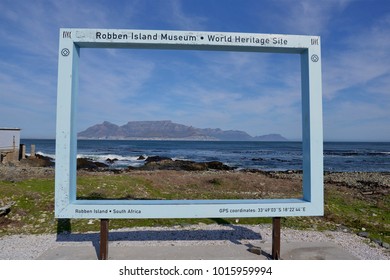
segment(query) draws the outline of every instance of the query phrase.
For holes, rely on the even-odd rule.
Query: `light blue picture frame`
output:
[[[151,30],[93,29],[71,29],[65,28],[60,30],[58,69],[57,111],[56,134],[55,201],[55,218],[97,218],[101,219],[126,218],[136,219],[157,218],[193,218],[264,217],[310,216],[322,216],[324,209],[323,178],[323,148],[321,59],[320,38],[316,36],[265,34],[177,31]],[[77,148],[76,114],[78,90],[78,65],[81,48],[126,48],[149,49],[204,50],[275,53],[288,53],[300,55],[301,65],[302,133],[303,171],[303,198],[269,199],[209,200],[78,200],[76,196],[77,188],[77,172],[76,168]]]

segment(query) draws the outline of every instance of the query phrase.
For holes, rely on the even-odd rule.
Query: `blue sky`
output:
[[[390,141],[390,1],[357,1],[339,0],[317,1],[246,1],[221,0],[87,1],[39,1],[1,0],[0,8],[0,127],[18,127],[22,129],[22,138],[55,138],[55,129],[59,28],[99,28],[180,30],[317,35],[321,36],[322,57],[324,140]],[[202,128],[214,128],[244,130],[253,136],[271,133],[279,133],[293,141],[301,138],[300,67],[298,55],[255,53],[155,50],[82,49],[80,65],[80,92],[77,122],[79,132],[91,125],[107,121],[120,125],[135,120],[166,120]]]

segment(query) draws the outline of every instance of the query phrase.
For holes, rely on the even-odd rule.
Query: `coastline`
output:
[[[111,168],[125,168],[129,166],[138,167],[143,165],[144,161],[140,157],[146,158],[156,156],[200,162],[213,161],[218,161],[237,169],[254,169],[271,171],[292,170],[302,169],[302,142],[262,142],[240,141],[157,141],[123,140],[119,141],[113,140],[79,140],[77,146],[77,157],[90,159],[102,163],[107,163],[107,159],[116,161],[109,164]],[[386,142],[324,142],[324,171],[341,172],[367,171],[372,172],[385,172],[390,171],[389,157],[390,153],[390,143]],[[23,141],[27,148],[32,144],[36,144],[36,154],[48,157],[55,158],[55,140],[25,139]]]
[[[344,171],[340,172],[336,171],[324,171],[324,184],[338,184],[345,186],[362,190],[373,191],[383,191],[387,194],[390,190],[390,172],[384,172],[380,171],[376,172],[371,172],[355,171],[349,172]],[[16,164],[8,165],[0,164],[0,180],[11,181],[17,181],[34,178],[54,178],[55,170],[54,166],[41,166],[26,161]],[[274,178],[294,179],[301,180],[302,178],[302,171],[296,171],[292,170],[284,171],[267,171],[251,169],[241,169],[235,170],[234,169],[226,171],[229,173],[239,173],[243,174],[248,173],[261,173]],[[142,172],[164,170],[159,168],[151,169],[134,168],[128,169],[123,168],[119,169],[100,168],[96,169],[90,169],[86,168],[77,170],[78,175],[95,174],[118,174],[130,172]],[[187,170],[181,170],[184,172],[192,172]],[[216,172],[221,172],[221,170],[213,170]],[[202,172],[207,170],[198,170]]]

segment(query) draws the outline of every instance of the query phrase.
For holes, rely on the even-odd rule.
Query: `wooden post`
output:
[[[281,259],[280,258],[280,242],[281,222],[281,218],[279,217],[274,217],[272,221],[273,225],[272,234],[272,259],[277,260]]]
[[[109,219],[101,219],[100,224],[100,254],[99,259],[102,260],[107,260],[108,258],[108,243],[109,223]]]

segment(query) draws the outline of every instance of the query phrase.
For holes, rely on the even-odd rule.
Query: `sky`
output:
[[[355,1],[351,0],[282,0],[272,1],[250,0],[187,0],[69,1],[44,1],[0,0],[0,127],[21,127],[21,138],[55,138],[56,118],[57,80],[60,28],[94,28],[197,31],[312,35],[321,36],[324,140],[329,141],[390,141],[390,2],[386,0]],[[130,121],[165,120],[200,128],[219,128],[225,130],[242,130],[253,136],[278,133],[291,140],[301,140],[301,109],[300,62],[299,55],[260,53],[170,50],[110,49],[83,49],[80,54],[79,77],[79,100],[77,110],[77,130],[81,131],[92,125],[108,121],[121,126]]]

